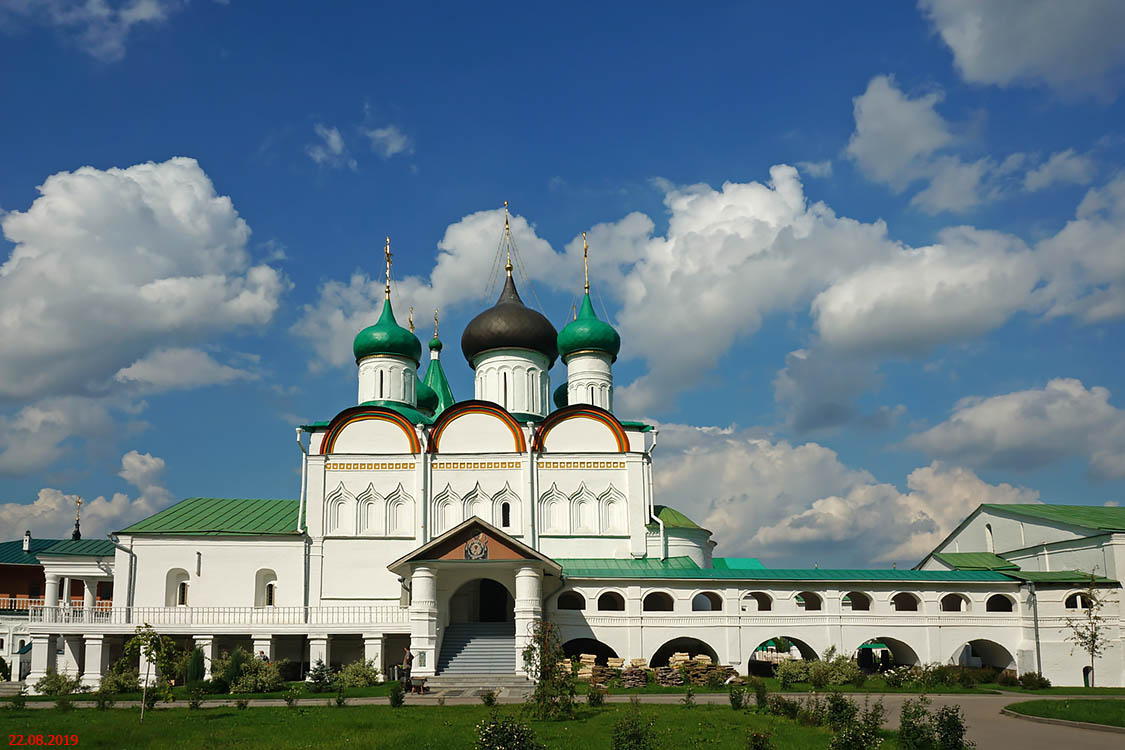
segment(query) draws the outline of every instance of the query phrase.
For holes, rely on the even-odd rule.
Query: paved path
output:
[[[931,696],[932,708],[950,704],[963,706],[971,738],[980,750],[1123,750],[1125,739],[1121,734],[1037,723],[1002,715],[999,710],[1011,703],[1023,700],[1035,700],[1041,697],[1025,694],[1011,693],[998,695],[978,695],[956,694]],[[883,700],[888,715],[887,728],[897,728],[899,714],[903,701],[917,696],[910,694],[860,694],[848,694],[862,704],[864,697]],[[648,704],[677,704],[682,696],[678,694],[649,694],[639,696],[642,702]],[[728,704],[727,694],[702,693],[695,696],[698,703]],[[389,705],[386,697],[348,698],[347,705]],[[445,698],[445,705],[479,705],[479,698],[474,696]],[[438,695],[407,696],[407,702],[420,705],[437,705]],[[325,694],[324,698],[298,700],[300,706],[320,706],[333,702],[334,694]],[[258,699],[249,701],[250,707],[285,706],[285,701],[278,699]],[[522,702],[523,698],[513,690],[502,690],[499,702],[513,704]],[[1065,699],[1113,698],[1116,696],[1067,696],[1051,694],[1040,696],[1045,699]],[[48,709],[55,707],[53,702],[28,701],[27,708]],[[187,708],[187,702],[178,701],[171,703],[159,703],[157,710],[168,708]],[[234,706],[234,701],[210,700],[203,704],[207,707]],[[607,698],[609,703],[627,703],[629,696],[618,695]],[[118,702],[115,707],[126,708],[139,706],[138,702]],[[75,701],[77,707],[93,707],[92,703]],[[789,694],[793,697],[808,696],[803,694]]]

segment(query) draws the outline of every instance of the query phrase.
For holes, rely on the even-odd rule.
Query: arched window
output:
[[[720,595],[714,592],[702,592],[693,596],[692,603],[692,611],[717,612],[722,612],[722,599]]]
[[[378,372],[378,384],[377,399],[381,400],[385,400],[384,389],[384,374],[381,368]]]
[[[994,594],[987,599],[986,604],[986,611],[991,612],[1013,612],[1013,601],[1007,596],[1000,594]]]
[[[258,607],[265,607],[274,606],[276,595],[277,575],[272,569],[261,569],[256,573],[255,580],[255,599],[254,604]]]
[[[914,612],[918,611],[918,599],[912,594],[906,592],[902,592],[895,595],[891,600],[892,608],[897,612]]]
[[[867,595],[861,592],[852,591],[845,595],[842,600],[842,603],[845,608],[850,608],[851,611],[870,611],[871,607],[871,598]]]
[[[1069,609],[1089,609],[1091,603],[1089,598],[1086,593],[1077,592],[1068,596],[1065,601],[1065,607]]]
[[[986,524],[985,527],[986,545],[987,545],[988,552],[995,554],[995,549],[993,531],[991,524]]]
[[[942,597],[940,601],[940,608],[942,612],[960,612],[967,611],[967,603],[963,595],[952,593]]]
[[[501,528],[509,528],[511,524],[511,506],[509,502],[506,501],[501,504]]]
[[[674,610],[674,602],[671,596],[664,592],[654,592],[647,595],[643,601],[643,611],[650,612],[669,612]]]
[[[188,605],[188,599],[189,575],[185,569],[170,569],[166,576],[166,586],[165,605],[171,607]]]
[[[508,376],[506,372],[502,374],[502,400],[501,404],[505,409],[508,408]]]
[[[580,593],[573,591],[568,591],[560,595],[557,602],[557,610],[584,610],[586,605],[585,599]]]
[[[753,592],[745,595],[742,600],[742,611],[751,611],[766,612],[772,610],[772,598],[767,594],[763,592]]]
[[[799,593],[796,597],[796,602],[797,606],[807,612],[812,611],[821,611],[823,607],[821,597],[817,594],[808,591]]]
[[[0,638],[0,651],[3,651],[5,645],[5,641],[4,638]]]
[[[598,611],[624,611],[625,607],[625,603],[623,598],[619,593],[613,592],[606,592],[599,596],[597,604]]]

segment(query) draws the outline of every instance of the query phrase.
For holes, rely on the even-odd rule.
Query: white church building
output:
[[[1097,571],[1100,589],[1114,599],[1125,570],[1125,508],[1037,505],[983,505],[914,569],[773,569],[752,558],[719,557],[711,533],[674,509],[678,498],[654,496],[652,475],[659,432],[650,425],[623,419],[614,411],[613,366],[622,342],[616,330],[595,315],[587,287],[579,312],[561,331],[520,300],[509,261],[500,299],[469,322],[461,338],[462,353],[475,374],[473,398],[456,402],[441,366],[442,342],[434,335],[423,377],[421,341],[397,322],[390,303],[389,251],[386,296],[379,320],[355,336],[358,400],[328,420],[299,427],[301,486],[296,500],[189,498],[91,545],[67,544],[39,555],[45,577],[42,606],[29,606],[21,624],[31,642],[29,685],[52,668],[77,674],[94,686],[142,622],[213,657],[238,645],[307,667],[320,658],[335,666],[368,657],[387,669],[412,649],[415,675],[522,673],[521,656],[532,622],[544,617],[556,623],[567,651],[665,663],[675,650],[706,655],[745,674],[773,638],[786,637],[805,658],[820,657],[831,647],[850,655],[878,643],[898,664],[959,663],[1037,672],[1062,685],[1082,685],[1087,657],[1066,641],[1066,618],[1082,615],[1090,571]],[[1118,602],[1104,608],[1113,645],[1098,662],[1097,684],[1125,686],[1125,639]],[[59,598],[79,580],[87,587],[112,582],[112,602]],[[565,382],[552,392],[549,372],[557,358],[566,366]]]

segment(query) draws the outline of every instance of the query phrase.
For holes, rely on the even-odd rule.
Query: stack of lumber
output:
[[[607,659],[607,666],[612,669],[620,670],[624,667],[625,659],[623,658],[612,657]]]
[[[683,676],[678,668],[669,666],[667,667],[658,667],[654,669],[657,684],[664,686],[682,686],[684,683]]]
[[[631,688],[644,687],[647,683],[647,677],[645,668],[633,665],[623,670],[621,674],[623,686],[626,688]]]

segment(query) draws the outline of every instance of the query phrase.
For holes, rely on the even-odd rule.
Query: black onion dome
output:
[[[496,304],[476,316],[466,327],[462,336],[462,352],[472,367],[475,356],[483,352],[496,349],[515,348],[529,349],[540,353],[548,358],[548,369],[553,365],[557,357],[557,330],[542,314],[524,305],[515,287],[512,277],[508,275],[503,289]]]

